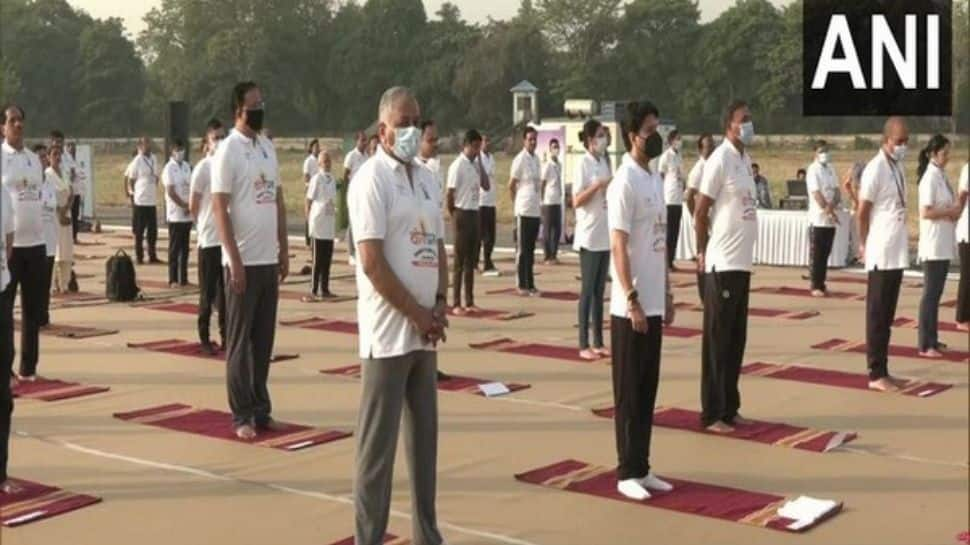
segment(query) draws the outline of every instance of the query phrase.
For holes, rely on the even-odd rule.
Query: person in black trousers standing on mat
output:
[[[10,282],[11,277],[8,265],[14,243],[15,223],[14,210],[11,196],[4,188],[0,187],[0,494],[12,494],[18,492],[20,488],[7,480],[8,454],[12,412],[14,407],[12,389],[15,383],[12,367],[14,356],[14,336],[13,309],[15,294]]]
[[[479,212],[481,223],[480,231],[481,235],[481,254],[483,262],[482,276],[499,276],[500,273],[492,261],[492,255],[495,244],[496,234],[496,216],[497,194],[495,175],[495,160],[490,150],[490,139],[488,135],[483,135],[482,150],[479,156],[480,164],[489,183],[489,188],[480,190]]]
[[[888,350],[903,272],[909,265],[905,168],[904,162],[909,138],[909,132],[905,119],[900,117],[890,117],[885,123],[881,148],[863,170],[859,193],[859,207],[857,216],[860,239],[859,255],[868,272],[866,303],[866,325],[867,365],[869,373],[869,388],[880,391],[897,391],[903,382],[891,376],[888,369]]]
[[[170,159],[163,169],[162,178],[166,199],[166,217],[169,231],[168,276],[170,287],[174,288],[188,286],[188,268],[190,237],[192,225],[192,217],[189,210],[191,171],[191,167],[185,159],[185,144],[180,138],[173,141]]]
[[[702,345],[702,375],[701,380],[702,424],[710,431],[731,432],[734,425],[743,425],[749,422],[738,414],[740,406],[739,378],[746,343],[750,281],[754,247],[757,237],[756,190],[750,156],[745,150],[754,140],[754,129],[748,104],[738,99],[727,107],[723,121],[725,136],[722,143],[705,162],[694,215],[698,257],[698,270],[704,272],[704,331]]]
[[[701,179],[703,175],[704,165],[707,159],[715,149],[713,135],[709,133],[702,133],[698,139],[697,145],[698,151],[698,158],[694,165],[689,172],[687,179],[687,185],[684,199],[684,203],[692,219],[694,215],[696,199],[699,191]],[[697,270],[696,275],[697,289],[699,300],[703,303],[704,291],[704,272],[701,270]]]
[[[825,297],[827,292],[826,279],[829,259],[839,220],[836,207],[841,203],[841,194],[839,188],[839,182],[834,171],[830,165],[830,158],[827,143],[821,139],[815,146],[816,155],[814,162],[807,168],[806,180],[808,195],[810,231],[811,242],[810,261],[811,293],[813,297]]]
[[[452,285],[453,289],[453,312],[458,316],[477,310],[474,303],[474,277],[477,265],[478,248],[480,241],[480,225],[479,212],[480,190],[489,190],[489,181],[483,170],[479,160],[482,138],[478,130],[472,129],[465,134],[462,151],[449,167],[447,178],[447,209],[454,222],[455,243],[454,247],[455,257]],[[461,296],[463,283],[465,290],[463,305]]]
[[[679,132],[675,129],[668,134],[668,148],[663,152],[658,160],[657,167],[664,183],[665,200],[667,208],[667,233],[666,240],[668,268],[675,271],[674,262],[679,237],[683,206],[684,189],[683,159],[680,153],[682,142]]]
[[[519,295],[539,295],[534,279],[534,254],[540,226],[540,200],[541,168],[539,159],[535,154],[537,143],[537,130],[531,126],[525,128],[523,134],[523,150],[514,158],[511,168],[509,186],[518,228],[517,269],[518,269],[517,286]]]
[[[559,161],[560,145],[558,139],[552,139],[549,144],[548,159],[542,170],[541,193],[541,215],[544,240],[544,265],[558,264],[558,249],[562,233],[563,193],[562,166]]]
[[[214,306],[218,315],[218,324],[221,346],[224,346],[226,337],[225,325],[226,315],[221,246],[212,211],[211,182],[211,161],[219,142],[226,136],[222,123],[214,118],[207,123],[203,152],[204,156],[196,165],[193,171],[191,182],[190,212],[196,222],[198,254],[198,277],[199,289],[198,332],[203,351],[211,355],[217,354],[218,348],[211,342],[210,329],[210,320]]]
[[[308,226],[312,244],[312,271],[311,294],[303,299],[306,303],[334,297],[329,288],[330,269],[332,262],[336,225],[337,185],[331,174],[332,160],[327,150],[318,151],[315,173],[310,179],[305,196],[305,215],[308,219]]]
[[[147,137],[141,137],[138,142],[136,155],[129,164],[124,173],[126,194],[132,205],[132,224],[136,257],[139,264],[144,263],[143,239],[147,237],[149,263],[156,264],[161,263],[156,254],[157,232],[157,197],[158,169],[155,158],[152,153],[152,141]]]

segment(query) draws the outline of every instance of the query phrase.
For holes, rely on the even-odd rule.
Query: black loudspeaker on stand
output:
[[[189,107],[187,102],[183,101],[171,101],[169,104],[165,145],[165,155],[166,161],[169,156],[174,140],[181,139],[186,144],[185,153],[185,160],[191,162],[190,158],[191,148],[190,144],[189,115]]]

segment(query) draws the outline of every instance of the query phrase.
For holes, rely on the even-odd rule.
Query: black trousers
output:
[[[158,228],[156,207],[152,206],[141,206],[135,205],[132,210],[132,227],[135,240],[135,251],[138,263],[144,262],[144,257],[143,240],[147,237],[148,253],[149,260],[156,260],[157,256],[156,252],[157,232]]]
[[[188,270],[190,239],[192,224],[191,222],[173,222],[168,224],[169,234],[168,264],[169,274],[169,283],[176,283],[183,286],[188,284]]]
[[[461,306],[462,284],[466,290],[464,299],[466,307],[474,306],[474,277],[477,266],[477,257],[480,240],[480,220],[478,211],[456,209],[454,217],[455,243],[454,249],[455,253],[452,282],[453,294],[453,302],[455,307]]]
[[[44,300],[42,304],[42,313],[40,323],[41,326],[45,326],[50,324],[50,312],[51,290],[55,260],[55,256],[45,256],[46,260],[46,265],[44,281],[44,289],[43,294]]]
[[[562,209],[561,205],[543,205],[541,208],[541,217],[544,236],[544,256],[545,260],[557,259],[559,244],[562,232]]]
[[[35,246],[13,248],[10,263],[11,283],[8,288],[11,292],[12,299],[20,286],[22,323],[21,328],[21,348],[20,375],[25,376],[36,375],[36,369],[39,358],[39,331],[44,313],[45,296],[44,291],[47,267],[46,244]]]
[[[313,239],[312,292],[315,295],[330,294],[329,285],[330,272],[334,247],[334,241],[331,239]]]
[[[666,255],[669,268],[672,266],[675,258],[683,210],[683,205],[667,205],[666,244]]]
[[[705,273],[697,272],[696,275],[696,281],[699,300],[703,305],[704,297],[704,285]]]
[[[612,317],[611,324],[612,358],[612,375],[615,410],[614,423],[618,458],[617,479],[644,478],[650,471],[649,459],[653,416],[659,381],[662,340],[662,325],[660,316],[647,317],[648,328],[646,334],[634,332],[631,319]]]
[[[707,426],[719,421],[731,424],[738,413],[740,406],[740,394],[738,385],[746,344],[750,283],[750,272],[742,271],[708,272],[704,279],[704,328],[702,346],[702,373],[701,382],[702,424]]]
[[[960,260],[960,273],[956,314],[955,320],[959,323],[965,323],[970,322],[970,243],[963,242],[958,245]]]
[[[15,290],[9,285],[6,290],[0,293],[0,483],[4,482],[7,478],[9,439],[11,424],[11,418],[14,406],[12,392],[10,388],[10,379],[13,375],[12,363],[14,358],[13,313]]]
[[[279,290],[278,265],[245,266],[246,287],[243,293],[237,294],[231,288],[228,266],[224,270],[227,318],[226,327],[227,384],[229,401],[235,427],[245,424],[263,426],[270,420],[271,403],[267,384],[274,340]]]
[[[198,319],[198,329],[200,341],[205,342],[210,342],[210,323],[213,307],[215,307],[218,315],[218,325],[220,337],[224,345],[226,337],[226,312],[223,275],[221,259],[221,246],[198,249],[198,281],[200,289]]]
[[[74,195],[72,199],[71,209],[72,229],[74,242],[77,242],[77,237],[79,229],[81,214],[81,195]]]
[[[578,324],[579,346],[583,350],[589,348],[589,328],[593,329],[593,347],[598,348],[603,348],[603,316],[605,284],[609,271],[610,251],[591,251],[581,247],[580,252],[581,282],[581,292],[578,307]]]
[[[903,273],[901,269],[894,270],[877,270],[869,271],[868,276],[866,303],[866,326],[867,364],[870,380],[876,380],[888,376],[888,347],[890,343],[891,329],[895,316]]]
[[[540,218],[536,217],[518,217],[518,253],[517,258],[518,288],[529,290],[535,289],[534,273],[534,254],[540,226]]]
[[[479,209],[481,243],[482,249],[482,257],[484,265],[484,270],[494,270],[495,267],[492,261],[492,255],[496,239],[496,208],[493,206],[481,206]]]
[[[918,349],[922,351],[938,348],[939,342],[938,332],[939,318],[939,305],[944,290],[949,267],[949,260],[929,260],[922,263],[924,273],[922,294],[919,311]]]
[[[827,291],[826,280],[828,263],[832,248],[836,231],[836,227],[823,227],[813,226],[810,230],[810,267],[811,289]]]

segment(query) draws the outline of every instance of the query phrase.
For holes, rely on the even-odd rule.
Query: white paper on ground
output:
[[[494,397],[504,395],[510,393],[510,389],[503,383],[499,382],[493,382],[480,384],[478,386],[481,392],[487,397]]]
[[[788,525],[788,529],[795,530],[799,530],[809,526],[825,515],[829,513],[838,507],[839,503],[832,500],[826,500],[813,498],[805,496],[801,496],[796,499],[786,502],[777,512],[779,516],[794,520],[794,522]]]
[[[828,452],[844,444],[849,434],[846,432],[839,432],[832,436],[823,451],[824,452]]]
[[[287,450],[298,450],[310,446],[314,444],[314,442],[310,440],[297,443],[287,446]]]
[[[26,522],[44,516],[47,512],[43,510],[36,510],[38,511],[33,511],[6,521],[6,525],[14,525]]]

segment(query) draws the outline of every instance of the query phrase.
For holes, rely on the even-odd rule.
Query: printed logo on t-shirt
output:
[[[41,187],[37,184],[31,184],[27,179],[23,179],[15,188],[17,191],[17,198],[19,202],[35,202],[41,200]]]
[[[756,221],[757,216],[756,203],[756,199],[751,194],[742,197],[742,202],[744,209],[743,215],[742,217],[744,221]]]
[[[267,180],[265,175],[261,175],[254,183],[256,205],[257,204],[261,205],[266,204],[274,204],[276,200],[276,189],[275,180]]]
[[[437,243],[437,237],[435,233],[426,231],[424,221],[420,221],[419,225],[414,227],[410,233],[410,240],[412,244],[417,247],[414,251],[413,255],[412,264],[417,267],[430,268],[438,266]]]

